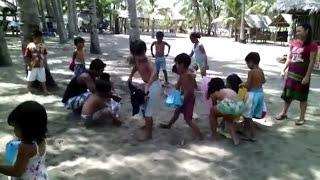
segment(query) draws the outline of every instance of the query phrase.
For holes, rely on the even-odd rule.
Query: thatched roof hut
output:
[[[269,26],[280,27],[287,27],[291,26],[292,22],[292,15],[290,14],[279,14],[271,23],[270,25],[269,23]]]
[[[267,16],[253,15],[245,15],[244,19],[245,19],[246,26],[253,29],[269,29],[269,24],[271,23],[271,19]]]

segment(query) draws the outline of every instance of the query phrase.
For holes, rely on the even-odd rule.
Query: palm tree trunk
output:
[[[242,2],[241,9],[241,20],[240,35],[240,41],[238,42],[245,43],[246,39],[245,41],[245,29],[244,24],[245,8],[245,0],[240,1]]]
[[[130,27],[129,32],[130,38],[129,36],[129,41],[131,42],[137,40],[141,39],[140,38],[139,25],[137,17],[136,2],[136,0],[127,0],[128,4],[129,22]]]
[[[47,26],[45,17],[44,8],[43,0],[39,0],[38,2],[37,0],[39,12],[41,17],[41,21],[44,33],[45,32],[49,31],[48,30],[48,27]]]
[[[0,43],[1,41],[0,46],[0,66],[4,66],[11,65],[12,63],[12,61],[9,54],[7,45],[6,40],[4,34],[5,33],[1,30],[4,28],[0,27]]]
[[[57,25],[57,31],[59,35],[60,41],[60,43],[64,43],[67,42],[67,33],[64,22],[63,18],[62,5],[61,0],[50,0],[52,1],[52,5],[56,19]]]
[[[152,38],[155,38],[155,19],[153,17],[152,22]]]
[[[77,34],[78,34],[77,22],[76,5],[76,4],[75,0],[68,0],[68,34],[70,39],[71,39]]]
[[[90,53],[95,54],[101,54],[101,50],[99,40],[97,26],[97,21],[96,4],[96,0],[90,0],[89,11],[90,9],[90,37],[91,41],[90,46]]]

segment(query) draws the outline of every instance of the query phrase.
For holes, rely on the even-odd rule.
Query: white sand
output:
[[[111,74],[117,90],[123,98],[121,116],[124,124],[121,128],[105,127],[94,129],[87,129],[79,125],[79,118],[64,110],[60,102],[64,88],[73,74],[68,69],[68,62],[71,56],[73,47],[71,42],[65,45],[59,45],[56,40],[47,40],[49,52],[49,62],[52,74],[60,86],[60,90],[48,97],[27,94],[24,79],[24,73],[19,44],[16,40],[9,43],[14,63],[13,67],[1,68],[0,75],[0,121],[1,125],[0,138],[0,150],[4,150],[4,145],[12,138],[13,132],[6,122],[7,114],[18,104],[26,100],[36,100],[42,103],[47,109],[49,116],[49,132],[47,158],[50,179],[56,180],[63,179],[92,180],[121,179],[153,180],[176,179],[184,180],[189,179],[260,179],[264,180],[289,179],[320,179],[320,160],[319,105],[320,79],[319,75],[313,75],[310,97],[310,104],[307,114],[307,125],[300,127],[294,126],[294,119],[299,117],[298,104],[294,103],[289,114],[292,119],[282,122],[276,122],[271,128],[262,127],[258,129],[258,142],[254,143],[243,142],[237,147],[233,146],[230,140],[222,137],[215,143],[208,139],[202,142],[192,141],[191,131],[181,118],[171,131],[157,128],[159,123],[170,119],[173,111],[161,106],[160,112],[155,121],[154,136],[153,140],[143,143],[138,143],[133,137],[139,132],[138,128],[144,124],[139,116],[131,118],[131,108],[126,81],[130,71],[124,57],[128,54],[128,44],[127,36],[118,36],[104,35],[100,37],[102,48],[104,54],[90,57],[102,57],[107,64],[106,72]],[[267,82],[265,89],[269,112],[271,116],[276,115],[280,109],[282,104],[280,97],[281,91],[279,73],[282,65],[276,62],[276,57],[280,56],[286,52],[286,48],[272,45],[238,44],[229,39],[203,38],[202,41],[208,54],[210,62],[209,77],[224,77],[231,73],[238,73],[242,78],[246,77],[247,69],[243,60],[246,54],[251,51],[258,51],[261,55],[262,60],[261,65],[267,77]],[[205,135],[210,133],[208,121],[200,94],[198,93],[196,112],[200,118],[196,121]],[[166,40],[173,46],[171,56],[174,56],[181,52],[190,52],[191,46],[190,40],[186,37]],[[175,82],[175,76],[170,72],[170,81]],[[150,37],[142,37],[150,45],[151,41]],[[170,57],[167,66],[171,66],[173,57]]]

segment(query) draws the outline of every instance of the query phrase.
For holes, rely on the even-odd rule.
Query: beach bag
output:
[[[11,141],[6,144],[5,153],[5,164],[9,166],[15,165],[14,164],[16,160],[19,147],[19,146],[21,143],[22,142],[17,140],[13,140]]]
[[[72,59],[69,63],[69,69],[72,71],[74,71],[75,67],[75,59]]]
[[[208,84],[210,80],[211,79],[205,76],[202,79],[201,86],[201,90],[203,97],[203,101],[205,106],[205,110],[206,112],[204,113],[209,114],[210,112],[210,110],[212,106],[212,102],[211,98],[207,99],[208,85]]]
[[[183,103],[183,97],[180,91],[176,90],[172,90],[167,97],[165,103],[167,107],[172,108],[178,108],[182,107]]]

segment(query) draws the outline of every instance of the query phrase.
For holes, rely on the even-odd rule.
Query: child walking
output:
[[[170,129],[175,122],[176,122],[179,117],[180,113],[182,113],[186,122],[192,130],[194,135],[199,139],[202,140],[203,138],[202,134],[200,130],[196,124],[192,121],[193,112],[195,103],[195,86],[196,88],[195,79],[195,74],[194,74],[189,71],[189,67],[191,63],[191,57],[184,53],[178,55],[175,59],[176,71],[179,75],[179,79],[176,85],[176,89],[181,90],[184,96],[184,102],[182,107],[175,110],[175,112],[173,116],[168,124],[160,124],[160,127]]]
[[[230,131],[231,136],[235,145],[238,145],[240,141],[236,134],[235,129],[234,121],[244,112],[245,108],[244,102],[240,98],[236,92],[231,89],[225,87],[224,81],[220,78],[214,78],[210,80],[208,86],[208,90],[207,99],[211,98],[213,103],[213,107],[211,108],[209,117],[210,121],[210,125],[212,132],[212,137],[215,139],[217,136],[217,129],[218,123],[217,118],[222,117],[227,126]]]
[[[47,115],[46,111],[44,107],[38,103],[34,101],[26,101],[17,106],[10,114],[8,118],[8,124],[14,127],[14,132],[21,142],[19,146],[16,160],[14,165],[0,165],[0,173],[4,174],[8,176],[16,177],[23,180],[47,180],[48,178],[47,170],[45,164],[46,146],[47,120]]]
[[[248,89],[246,104],[246,110],[243,115],[245,122],[245,129],[249,130],[248,136],[249,140],[255,141],[256,140],[255,133],[255,129],[254,124],[252,118],[260,118],[263,116],[263,112],[265,103],[264,101],[263,84],[266,82],[263,70],[259,67],[260,57],[258,53],[256,52],[251,52],[246,56],[245,60],[247,65],[250,70],[248,74],[247,82],[243,83],[244,84],[240,85]]]
[[[42,42],[42,32],[41,32],[37,30],[35,31],[34,31],[32,36],[32,40],[33,41],[28,44],[24,54],[28,72],[27,76],[27,80],[28,84],[27,87],[29,92],[31,92],[32,87],[32,83],[37,80],[40,82],[43,90],[44,94],[49,94],[46,84],[46,78],[45,67],[47,51],[44,44]]]
[[[133,68],[128,80],[130,83],[132,80],[132,78],[136,72],[138,72],[145,84],[145,94],[147,95],[145,104],[143,105],[143,109],[142,111],[144,116],[145,122],[145,127],[144,129],[145,133],[144,138],[138,139],[142,141],[152,139],[153,122],[153,118],[154,114],[159,108],[160,97],[161,91],[161,84],[159,80],[155,69],[153,64],[146,56],[146,52],[147,48],[145,42],[141,40],[136,40],[130,44],[130,51],[132,55],[133,63]]]
[[[76,37],[74,40],[74,44],[76,47],[76,48],[73,54],[73,60],[75,65],[74,68],[74,73],[76,77],[84,72],[86,72],[85,61],[85,52],[84,48],[85,40],[81,37]]]
[[[195,70],[200,69],[201,77],[206,76],[206,71],[208,68],[207,57],[206,52],[203,45],[201,44],[199,40],[201,37],[200,33],[194,32],[190,34],[190,39],[194,46],[190,55],[190,57],[192,57],[194,56],[196,62],[196,66]]]
[[[151,46],[151,51],[152,57],[155,57],[155,61],[157,73],[157,76],[159,76],[159,73],[162,68],[164,74],[165,80],[165,85],[169,85],[168,78],[166,67],[166,57],[169,55],[171,47],[167,42],[163,41],[164,35],[164,33],[160,31],[156,33],[156,35],[157,41],[153,42]],[[168,48],[168,52],[166,55],[164,54],[165,48],[166,45]],[[154,54],[153,48],[155,45],[156,54]]]

